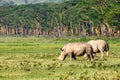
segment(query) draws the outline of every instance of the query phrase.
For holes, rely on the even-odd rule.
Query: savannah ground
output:
[[[0,39],[0,80],[120,80],[120,39],[118,38],[100,38],[108,41],[110,48],[109,57],[104,57],[104,59],[100,59],[100,54],[95,55],[95,60],[91,62],[87,61],[87,60],[85,57],[81,56],[82,57],[77,57],[77,60],[75,61],[70,61],[70,59],[68,57],[64,60],[66,61],[58,61],[58,59],[57,59],[60,53],[60,52],[59,48],[63,47],[64,44],[71,42],[86,42],[90,40],[91,39],[97,39],[97,37],[92,37],[84,38],[86,37],[80,38],[52,38],[24,37],[10,37],[6,36],[6,37],[1,36]]]

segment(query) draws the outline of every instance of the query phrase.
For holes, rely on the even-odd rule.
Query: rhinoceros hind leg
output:
[[[92,62],[94,59],[94,58],[93,54],[90,54],[90,58]]]
[[[88,53],[87,55],[88,61],[91,61],[90,55]]]
[[[109,56],[109,52],[107,50],[106,54],[107,53],[106,55]]]
[[[99,51],[101,52],[101,60],[104,56],[104,52],[103,51]]]

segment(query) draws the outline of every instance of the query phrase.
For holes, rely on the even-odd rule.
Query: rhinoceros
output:
[[[94,59],[93,54],[92,48],[90,44],[82,42],[78,42],[76,43],[69,43],[63,46],[63,48],[60,48],[61,52],[61,54],[60,54],[58,59],[62,61],[65,60],[66,56],[68,55],[70,58],[70,60],[74,60],[72,59],[76,60],[76,56],[81,56],[86,54],[88,58],[89,61],[92,61]]]
[[[93,52],[93,53],[97,54],[96,53],[100,52],[101,54],[101,58],[105,57],[104,56],[104,52],[105,50],[107,54],[106,54],[108,57],[109,53],[109,47],[108,43],[104,40],[90,40],[88,43],[92,46]]]

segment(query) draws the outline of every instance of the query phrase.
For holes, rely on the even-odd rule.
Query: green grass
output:
[[[77,57],[77,60],[75,61],[69,61],[71,60],[67,57],[65,61],[58,61],[58,59],[57,59],[60,53],[59,47],[60,48],[65,44],[71,42],[80,42],[78,41],[86,42],[90,40],[91,39],[98,39],[97,37],[79,38],[47,38],[27,37],[10,37],[6,36],[8,37],[0,37],[0,80],[119,80],[120,78],[120,39],[118,38],[102,38],[106,40],[107,40],[110,46],[110,56],[108,57],[104,57],[104,59],[100,59],[100,54],[95,55],[95,60],[92,62],[88,62],[86,58],[84,57]]]

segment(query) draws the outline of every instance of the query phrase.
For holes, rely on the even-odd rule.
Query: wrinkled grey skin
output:
[[[88,58],[89,61],[93,60],[94,56],[93,58],[93,53],[92,48],[90,44],[86,43],[78,42],[80,43],[70,43],[63,46],[64,47],[60,49],[61,51],[61,53],[58,59],[62,61],[65,60],[66,56],[68,55],[70,57],[70,61],[71,60],[75,59],[76,61],[76,56],[82,56],[86,54]]]
[[[109,47],[108,43],[104,40],[90,40],[88,43],[92,46],[93,52],[96,53],[100,52],[101,54],[101,58],[105,57],[104,56],[104,51],[108,52],[107,53],[106,55],[108,56],[109,54]]]

